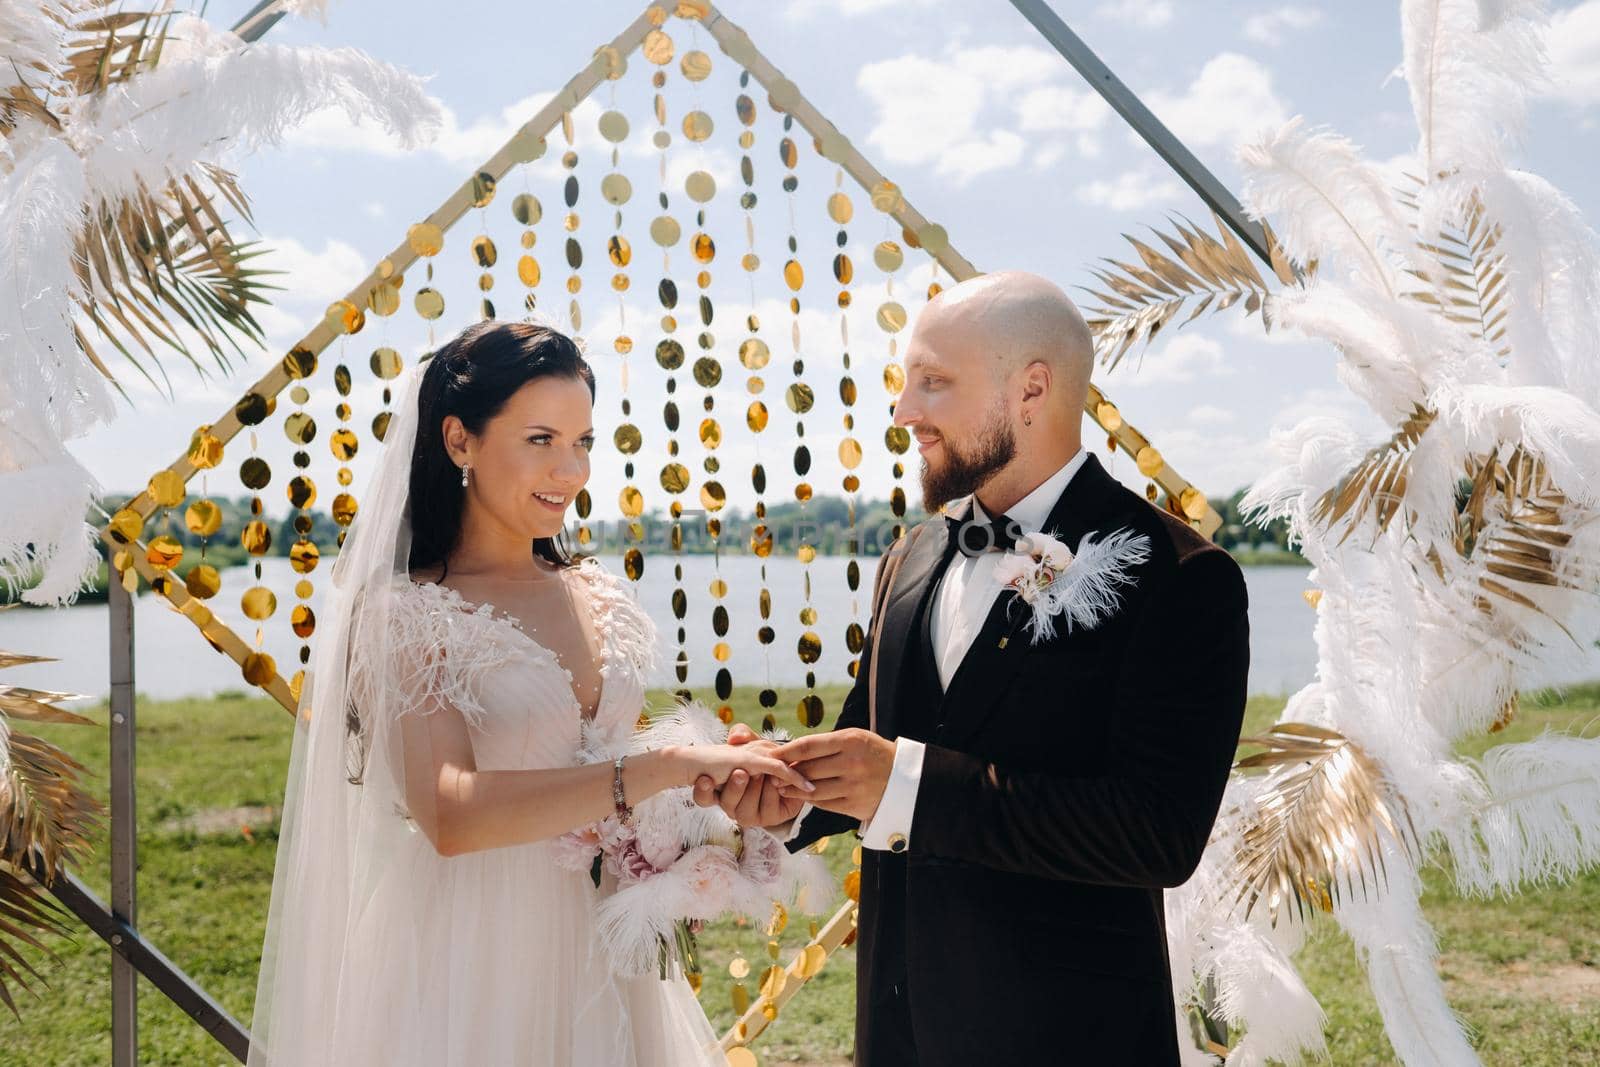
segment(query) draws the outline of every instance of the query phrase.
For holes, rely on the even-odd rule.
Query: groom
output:
[[[775,749],[818,787],[808,803],[767,780],[730,779],[718,797],[703,779],[696,796],[748,825],[791,826],[790,849],[848,830],[857,830],[864,845],[859,920],[856,1065],[963,1067],[978,1063],[1176,1065],[1180,1040],[1165,939],[1162,889],[1182,884],[1195,870],[1215,818],[1240,731],[1249,654],[1245,584],[1231,556],[1112,478],[1079,441],[1094,351],[1085,322],[1061,289],[1041,277],[1008,271],[966,281],[936,296],[919,317],[905,356],[906,383],[894,416],[919,442],[925,509],[944,511],[898,540],[879,564],[870,631],[857,677],[833,731],[800,738]],[[1122,531],[1148,539],[1144,558],[1128,554],[1116,605],[1087,625],[1056,616],[1053,637],[1035,641],[1027,623],[1034,610],[1000,581],[1023,558],[1010,551],[1016,538],[1042,529],[1076,552],[1080,579],[1106,563],[1080,546]]]

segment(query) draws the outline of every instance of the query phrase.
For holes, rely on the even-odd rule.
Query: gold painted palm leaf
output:
[[[205,369],[189,337],[195,338],[220,369],[228,369],[241,336],[259,345],[264,335],[249,306],[265,302],[267,272],[247,266],[261,251],[252,243],[238,243],[231,234],[219,209],[219,200],[249,222],[249,203],[229,171],[205,166],[205,185],[188,174],[170,181],[164,190],[113,204],[102,204],[85,222],[77,242],[75,266],[87,298],[80,304],[87,320],[154,385],[145,358],[159,368],[158,345],[182,355],[201,371]],[[104,361],[80,332],[79,342],[102,373],[112,377]]]
[[[1377,764],[1360,747],[1337,732],[1308,724],[1288,722],[1277,724],[1264,735],[1242,738],[1240,744],[1261,746],[1264,750],[1239,759],[1234,767],[1242,772],[1264,771],[1267,777],[1239,841],[1235,882],[1240,888],[1232,904],[1244,903],[1246,917],[1264,898],[1273,924],[1290,904],[1295,918],[1303,920],[1308,910],[1330,911],[1347,895],[1360,891],[1364,899],[1387,881],[1382,848],[1385,835],[1411,855],[1420,855],[1420,841],[1401,797],[1388,783]]]
[[[1091,308],[1088,320],[1103,366],[1113,369],[1135,344],[1147,344],[1188,305],[1192,304],[1180,327],[1208,312],[1222,311],[1242,301],[1248,315],[1264,309],[1272,291],[1257,269],[1253,255],[1214,214],[1220,239],[1186,220],[1172,223],[1177,235],[1154,231],[1171,256],[1133,237],[1124,235],[1139,257],[1138,264],[1106,258],[1106,267],[1092,271],[1103,287],[1086,289],[1099,303]],[[1284,285],[1296,284],[1296,274],[1269,227],[1266,231],[1275,278]]]
[[[1531,648],[1536,638],[1502,608],[1507,604],[1536,613],[1560,625],[1559,621],[1531,597],[1526,587],[1591,592],[1588,582],[1562,571],[1562,555],[1574,535],[1567,520],[1568,500],[1552,483],[1545,463],[1519,444],[1502,463],[1498,451],[1475,459],[1467,471],[1473,488],[1458,525],[1457,549],[1463,558],[1481,563],[1477,608],[1492,622],[1509,631],[1509,637],[1518,647]],[[1563,626],[1563,631],[1576,642],[1576,637]]]
[[[55,954],[36,935],[40,933],[61,936],[69,934],[68,913],[51,899],[46,891],[23,869],[0,858],[0,1000],[20,1021],[20,1014],[9,988],[29,989],[33,981],[46,985],[45,980],[24,955],[20,946],[29,946],[55,961]]]
[[[1370,451],[1336,486],[1318,499],[1312,510],[1312,520],[1330,530],[1341,524],[1345,527],[1339,543],[1347,539],[1369,513],[1375,517],[1377,531],[1382,533],[1402,510],[1412,457],[1423,436],[1436,418],[1436,412],[1419,403],[1389,440]]]
[[[0,684],[0,714],[7,728],[0,731],[0,1002],[18,1014],[9,986],[27,989],[34,980],[44,980],[21,953],[24,945],[54,956],[36,934],[66,932],[65,915],[28,871],[38,865],[51,880],[84,861],[92,850],[92,843],[102,826],[104,806],[81,785],[85,768],[60,748],[40,738],[10,728],[17,722],[93,723],[89,720],[55,705],[78,695]],[[0,668],[48,660],[38,657],[0,651]]]
[[[1474,190],[1464,209],[1464,219],[1432,236],[1418,236],[1417,245],[1435,265],[1430,272],[1408,267],[1406,273],[1425,283],[1425,287],[1404,293],[1407,298],[1435,307],[1447,320],[1466,327],[1491,346],[1503,360],[1511,355],[1507,339],[1508,287],[1504,254],[1500,251],[1501,227],[1489,219],[1480,195]],[[1396,198],[1415,213],[1421,209],[1414,190],[1401,189]],[[1419,190],[1423,183],[1415,176],[1405,175]]]
[[[204,373],[203,355],[225,372],[236,354],[243,356],[240,338],[261,345],[264,336],[250,306],[265,302],[267,272],[248,265],[260,250],[233,238],[220,210],[225,207],[250,222],[249,203],[230,172],[207,164],[194,174],[176,174],[162,187],[116,201],[88,205],[74,249],[74,266],[84,294],[78,302],[84,319],[76,338],[86,358],[114,385],[117,378],[90,339],[96,333],[128,360],[142,376],[157,385],[161,351],[178,353]],[[35,71],[0,96],[0,136],[9,132],[23,115],[60,130],[62,124],[50,107],[70,98],[76,106],[92,106],[89,98],[158,65],[175,9],[168,1],[151,10],[108,12],[101,4],[69,4],[71,39],[60,71]]]

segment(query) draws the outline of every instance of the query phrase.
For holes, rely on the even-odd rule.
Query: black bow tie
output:
[[[1018,523],[1003,514],[985,522],[971,517],[962,518],[946,515],[948,531],[952,542],[967,557],[976,557],[988,551],[1010,551],[1024,532]]]

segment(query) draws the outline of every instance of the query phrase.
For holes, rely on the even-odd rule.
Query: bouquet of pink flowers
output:
[[[562,867],[590,873],[598,887],[609,873],[616,889],[599,906],[599,934],[614,972],[627,975],[645,974],[653,965],[664,978],[674,963],[686,974],[698,974],[693,936],[705,922],[732,912],[759,922],[770,914],[775,900],[814,914],[831,900],[831,880],[820,858],[810,854],[791,855],[779,839],[764,829],[740,827],[718,808],[696,806],[690,788],[678,788],[657,794],[635,805],[633,818],[625,823],[614,815],[563,835],[555,840],[556,860]],[[606,737],[586,732],[582,762],[609,762],[624,753],[637,753],[669,745],[724,744],[728,731],[712,712],[696,702],[680,704],[674,711],[626,737]]]

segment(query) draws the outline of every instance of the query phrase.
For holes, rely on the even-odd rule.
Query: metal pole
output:
[[[1269,243],[1261,225],[1247,217],[1238,199],[1219,181],[1066,24],[1043,0],[1010,0],[1013,5],[1147,143],[1222,219],[1256,255],[1271,266]]]
[[[115,921],[130,929],[136,929],[137,820],[135,802],[134,596],[125,589],[113,567],[109,572],[108,594],[110,637],[110,783],[111,910]],[[120,952],[112,955],[112,1067],[136,1067],[138,1059],[137,1024],[137,970]],[[122,933],[111,936],[113,948],[121,946]]]
[[[284,17],[281,0],[261,0],[230,29],[234,34],[247,43],[257,40],[267,32]]]
[[[119,921],[103,903],[74,875],[64,872],[51,881],[39,857],[35,855],[27,861],[28,870],[40,884],[48,884],[48,889],[94,933],[113,947],[114,958],[125,961],[214,1038],[240,1063],[247,1062],[250,1034],[197,983],[131,927]]]

